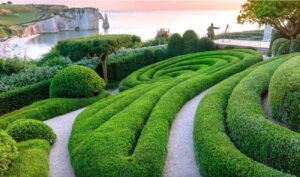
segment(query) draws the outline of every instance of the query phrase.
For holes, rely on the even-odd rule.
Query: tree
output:
[[[260,25],[269,24],[276,29],[292,39],[296,37],[300,32],[300,1],[294,1],[272,0],[274,1],[266,0],[247,0],[246,4],[243,4],[241,9],[240,14],[237,18],[238,22],[242,24],[246,22],[254,23],[258,23]]]
[[[77,61],[85,57],[97,57],[101,60],[103,72],[103,77],[106,83],[108,83],[107,68],[107,56],[113,53],[117,50],[122,47],[130,47],[134,46],[141,41],[140,37],[133,35],[97,35],[95,36],[77,38],[65,40],[58,42],[56,48],[60,55],[65,57],[69,57],[73,61]]]

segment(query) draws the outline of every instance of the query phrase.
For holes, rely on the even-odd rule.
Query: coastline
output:
[[[18,57],[26,59],[27,54],[26,53],[27,47],[26,43],[27,44],[29,40],[34,38],[40,35],[41,34],[34,34],[36,35],[32,35],[25,37],[19,37],[15,36],[11,37],[6,40],[2,42],[0,42],[0,57],[3,58],[7,58]]]

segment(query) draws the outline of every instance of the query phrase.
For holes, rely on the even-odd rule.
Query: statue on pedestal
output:
[[[220,29],[220,27],[214,27],[214,25],[212,22],[211,25],[207,30],[207,34],[208,38],[209,38],[213,40],[215,37],[214,29],[215,30],[216,29]]]

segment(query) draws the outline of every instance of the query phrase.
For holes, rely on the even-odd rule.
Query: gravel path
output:
[[[201,177],[194,153],[193,135],[194,121],[194,117],[199,103],[207,91],[204,91],[184,105],[180,111],[177,115],[173,123],[170,133],[168,145],[168,153],[165,165],[164,173],[164,177]]]
[[[51,148],[49,160],[50,169],[49,170],[49,177],[75,177],[71,164],[68,149],[67,147],[69,138],[74,121],[78,114],[84,110],[85,109],[79,109],[79,110],[69,113],[43,122],[45,123],[51,127],[56,134],[57,136],[57,141]]]

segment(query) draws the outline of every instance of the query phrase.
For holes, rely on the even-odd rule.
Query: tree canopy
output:
[[[288,36],[292,38],[296,37],[296,35],[300,33],[300,1],[294,1],[272,0],[274,1],[266,0],[247,0],[247,2],[241,6],[242,8],[238,17],[238,22],[242,24],[246,22],[254,23],[258,23],[260,25],[269,24],[276,29]]]

